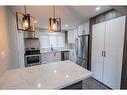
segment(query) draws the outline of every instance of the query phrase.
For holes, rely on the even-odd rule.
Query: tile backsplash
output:
[[[25,39],[24,41],[25,45],[25,49],[28,48],[38,48],[39,50],[40,46],[39,39]]]

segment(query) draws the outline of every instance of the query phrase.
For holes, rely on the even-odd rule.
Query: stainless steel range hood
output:
[[[24,38],[28,38],[32,39],[37,38],[35,36],[35,32],[24,32]]]

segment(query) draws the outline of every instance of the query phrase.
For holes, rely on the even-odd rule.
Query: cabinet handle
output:
[[[102,51],[102,56],[104,56],[104,51]]]
[[[106,57],[106,51],[104,51],[104,57]]]
[[[54,53],[54,56],[56,56],[56,53]]]

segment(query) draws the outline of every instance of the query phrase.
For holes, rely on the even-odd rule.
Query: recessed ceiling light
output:
[[[67,23],[65,26],[66,27],[68,27]]]
[[[100,10],[102,8],[100,7],[96,7],[96,10]]]

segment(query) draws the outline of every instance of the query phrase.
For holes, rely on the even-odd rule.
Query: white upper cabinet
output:
[[[72,30],[68,30],[68,43],[75,43],[74,37],[75,39],[75,33],[74,29]]]
[[[75,43],[75,38],[76,38],[81,35],[84,35],[89,34],[89,22],[85,22],[87,23],[82,24],[74,29],[68,30],[68,43]]]
[[[83,35],[89,34],[89,22],[85,22],[87,23],[81,24],[81,25],[77,27],[77,32],[78,30],[77,34],[78,36]]]
[[[82,25],[78,27],[78,36],[83,35],[85,35],[85,26]]]

